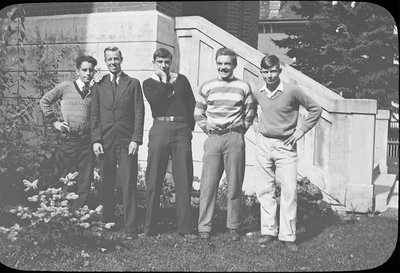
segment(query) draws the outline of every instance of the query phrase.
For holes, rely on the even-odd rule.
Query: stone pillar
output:
[[[375,149],[374,164],[374,168],[379,167],[379,173],[386,174],[387,172],[387,153],[388,133],[390,114],[390,110],[379,110],[376,116],[375,133]]]

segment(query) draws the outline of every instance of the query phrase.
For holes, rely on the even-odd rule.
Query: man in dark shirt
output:
[[[183,75],[169,72],[173,55],[165,48],[158,48],[153,55],[154,76],[143,81],[144,94],[150,105],[154,121],[149,133],[148,156],[146,173],[147,195],[147,205],[143,231],[138,237],[146,237],[155,233],[156,221],[156,213],[159,208],[161,191],[170,155],[172,160],[172,170],[176,191],[176,204],[177,232],[187,239],[193,239],[197,237],[193,233],[191,209],[191,193],[193,178],[193,168],[191,144],[192,134],[195,125],[194,116],[195,99],[188,79]]]

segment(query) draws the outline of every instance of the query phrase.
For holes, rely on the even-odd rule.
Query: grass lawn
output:
[[[287,250],[278,240],[266,245],[260,245],[256,242],[259,237],[259,220],[254,208],[250,211],[245,208],[243,225],[240,230],[242,236],[239,242],[230,242],[224,227],[227,211],[217,211],[211,241],[196,240],[188,241],[174,232],[173,209],[164,209],[159,227],[164,232],[154,237],[114,243],[110,241],[95,245],[85,244],[82,240],[73,247],[45,248],[17,241],[12,243],[1,235],[0,240],[0,261],[6,266],[22,270],[81,271],[347,271],[371,269],[385,264],[381,270],[399,272],[399,263],[397,257],[395,263],[386,263],[396,249],[398,236],[398,219],[379,215],[352,215],[340,220],[333,216],[309,215],[298,220],[298,253]],[[199,210],[194,208],[195,218]]]

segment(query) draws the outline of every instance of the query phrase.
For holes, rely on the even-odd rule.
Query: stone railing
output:
[[[315,127],[298,143],[299,163],[298,172],[300,176],[306,176],[326,194],[332,201],[345,206],[347,210],[363,212],[373,209],[373,185],[375,116],[377,112],[377,104],[375,100],[367,100],[345,99],[288,65],[282,63],[283,70],[282,79],[299,86],[322,106],[323,110],[322,116]],[[177,41],[175,47],[175,54],[179,55],[179,72],[188,76],[196,96],[202,82],[217,76],[215,61],[215,51],[221,47],[228,47],[234,50],[238,55],[238,65],[235,71],[236,76],[247,81],[254,88],[260,84],[259,64],[263,54],[216,26],[201,17],[176,17],[175,22],[175,28]],[[246,172],[243,190],[250,195],[254,192],[253,184],[255,180],[253,168],[254,162],[254,133],[251,128],[246,134]],[[201,175],[202,144],[206,136],[200,129],[196,127],[193,140],[193,150],[195,170],[195,174]],[[303,108],[300,112],[300,120],[304,119],[305,112]]]

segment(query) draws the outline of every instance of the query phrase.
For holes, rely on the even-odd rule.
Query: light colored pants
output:
[[[297,199],[297,155],[296,148],[289,145],[284,145],[283,140],[264,137],[261,133],[257,133],[256,140],[256,173],[257,177],[256,186],[256,194],[260,204],[261,224],[261,234],[264,235],[278,236],[278,239],[282,241],[296,241],[296,235]],[[277,204],[275,192],[276,183],[280,184],[281,188],[279,224],[279,229],[277,222]]]
[[[237,132],[230,132],[223,135],[209,135],[204,144],[204,149],[202,173],[200,187],[200,203],[198,225],[198,232],[210,232],[212,228],[212,220],[216,202],[219,182],[225,168],[227,183],[227,195],[228,200],[227,209],[227,221],[226,226],[230,229],[237,229],[240,223],[240,199],[242,192],[242,187],[245,169],[245,147],[244,134]]]

